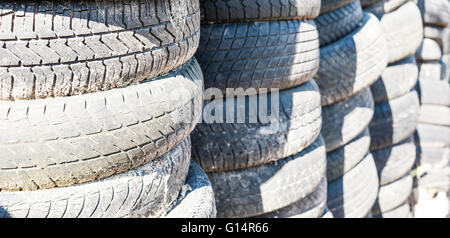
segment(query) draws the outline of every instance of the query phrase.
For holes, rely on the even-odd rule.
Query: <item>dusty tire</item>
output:
[[[321,15],[335,10],[343,7],[351,3],[356,0],[321,0],[321,4],[320,13]]]
[[[389,13],[397,9],[410,0],[362,0],[362,2],[361,3],[365,11],[369,12],[375,15],[379,18],[383,15],[387,13]]]
[[[426,104],[446,106],[450,106],[450,87],[448,82],[443,81],[433,80],[419,79],[416,88],[419,94],[420,101],[422,105]]]
[[[173,209],[169,211],[165,218],[216,218],[216,208],[214,194],[209,180],[207,176],[204,172],[195,162],[191,162],[188,174],[186,180],[185,185],[181,188],[182,192],[187,192],[179,197],[178,202]]]
[[[446,0],[418,0],[417,6],[418,5],[422,14],[423,22],[426,24],[434,25],[442,27],[444,27],[448,25],[450,17],[450,3]]]
[[[323,178],[319,186],[311,194],[304,198],[288,206],[275,211],[257,216],[254,218],[318,218],[322,216],[326,208],[327,188],[327,182],[325,178]]]
[[[383,149],[371,151],[377,168],[380,186],[388,184],[400,178],[409,172],[412,168],[415,162],[416,156],[416,149],[413,137],[410,137],[405,140],[399,143],[389,147]]]
[[[431,26],[425,25],[424,28],[424,38],[428,38],[433,40],[437,42],[438,43],[440,47],[442,47],[444,51],[448,48],[448,44],[450,44],[448,41],[450,40],[450,27],[442,28],[438,26]]]
[[[210,24],[236,22],[260,21],[271,20],[275,21],[282,20],[305,19],[312,19],[318,16],[320,9],[320,0],[292,0],[294,1],[272,0],[200,0],[201,12],[202,14],[201,19],[203,23]]]
[[[282,90],[302,84],[311,79],[316,73],[319,66],[319,48],[318,33],[315,25],[312,20],[307,21],[294,20],[290,21],[273,21],[202,25],[200,43],[196,56],[202,68],[205,80],[205,89],[212,88],[218,88],[226,95],[226,88],[278,88]]]
[[[444,126],[425,124],[419,123],[417,126],[417,139],[415,140],[416,144],[425,147],[442,148],[446,147],[450,147],[450,126]]]
[[[363,132],[351,141],[345,145],[339,148],[327,153],[327,180],[332,181],[342,176],[358,164],[362,160],[369,150],[370,140],[370,136],[369,131],[366,127]]]
[[[423,123],[437,125],[446,126],[450,126],[450,107],[446,106],[432,105],[425,105],[425,104],[421,106],[420,111],[419,123]]]
[[[423,62],[425,63],[420,63],[418,64],[419,70],[419,80],[440,80],[445,82],[449,82],[447,80],[443,80],[442,77],[442,66],[441,62]]]
[[[378,179],[375,165],[372,157],[369,152],[364,159],[356,166],[342,177],[328,184],[327,199],[327,205],[335,218],[362,218],[369,212],[375,201],[378,193]]]
[[[442,53],[439,44],[435,41],[434,40],[425,38],[422,43],[420,47],[415,54],[416,59],[421,62],[432,61],[438,61],[442,58]]]
[[[180,189],[184,182],[188,171],[190,160],[190,142],[188,138],[159,158],[135,169],[103,179],[69,187],[46,189],[34,191],[0,192],[0,206],[3,212],[0,217],[19,217],[60,218],[65,217],[69,218],[94,217],[158,217],[163,216],[176,200]]]
[[[322,108],[322,116],[323,120],[321,132],[324,138],[327,150],[327,152],[332,151],[344,145],[360,134],[368,125],[372,118],[374,111],[374,105],[371,93],[369,89],[365,89],[361,92],[353,96],[346,100]]]
[[[278,117],[273,117],[272,121],[263,122],[261,117],[264,107],[259,105],[256,114],[260,115],[259,121],[250,122],[250,106],[252,101],[259,101],[266,96],[272,100],[271,94],[246,97],[241,103],[236,99],[229,98],[228,102],[219,100],[205,101],[204,114],[211,105],[226,108],[226,104],[234,103],[235,113],[238,108],[249,108],[249,112],[245,116],[245,123],[239,123],[236,113],[232,119],[236,123],[199,123],[191,135],[192,141],[193,159],[207,172],[225,171],[252,167],[275,161],[297,153],[307,147],[316,139],[320,132],[322,119],[321,118],[320,93],[317,85],[311,80],[305,84],[286,90],[281,91],[278,98],[279,102]],[[274,101],[270,101],[274,106]]]
[[[345,99],[356,94],[376,81],[387,65],[387,49],[380,23],[376,17],[370,14],[364,14],[362,25],[350,34],[320,49],[320,66],[316,76],[314,77],[321,90],[322,100],[322,106],[326,106]]]
[[[450,163],[450,149],[449,147],[441,148],[437,147],[437,148],[422,146],[417,146],[416,149],[419,159],[421,167],[422,166],[436,168],[446,168],[448,167],[448,163]]]
[[[357,28],[361,22],[363,18],[363,12],[359,0],[355,0],[355,1],[346,6],[319,16],[314,21],[317,27],[319,33],[319,37],[320,47],[331,43],[349,34]]]
[[[256,167],[225,172],[208,173],[216,198],[217,212],[217,217],[246,217],[255,216],[274,211],[287,206],[303,198],[312,193],[324,177],[326,168],[325,148],[321,136],[316,141],[303,151],[293,156],[274,162]]]
[[[165,74],[187,62],[194,54],[198,46],[200,30],[200,15],[198,0],[161,1],[157,4],[153,1],[132,1],[121,2],[101,1],[62,3],[32,1],[26,5],[16,1],[8,1],[0,6],[2,12],[0,31],[1,46],[0,75],[0,100],[17,100],[66,96],[97,92],[130,85]]]
[[[372,210],[372,214],[375,215],[385,212],[389,211],[399,206],[405,202],[408,198],[412,191],[413,181],[413,177],[409,174],[389,184],[380,187],[377,200]]]
[[[392,63],[406,58],[414,54],[420,46],[423,38],[423,27],[420,12],[416,4],[409,2],[392,12],[383,15],[380,20],[387,44],[388,51],[388,63]]]
[[[381,77],[373,84],[370,87],[375,103],[379,103],[394,99],[404,95],[410,91],[416,85],[418,76],[418,68],[415,60],[413,56],[412,56],[388,66],[384,71]]]
[[[42,189],[72,185],[106,177],[135,168],[160,156],[185,139],[195,126],[201,115],[202,95],[202,77],[200,68],[195,60],[191,60],[177,70],[153,80],[130,86],[91,94],[26,101],[0,101],[0,184],[0,190],[9,191]]]
[[[412,215],[410,209],[410,205],[407,203],[405,203],[391,210],[386,212],[380,213],[374,216],[374,218],[412,218]]]
[[[405,95],[389,101],[375,105],[375,110],[373,118],[369,126],[371,137],[371,143],[370,150],[378,150],[398,143],[413,134],[418,122],[420,113],[420,108],[419,99],[416,91],[414,90]]]

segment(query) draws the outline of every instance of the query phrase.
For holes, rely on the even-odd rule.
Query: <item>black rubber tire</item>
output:
[[[319,15],[320,7],[320,0],[292,0],[288,1],[278,0],[200,0],[201,12],[201,19],[203,24],[211,24],[235,22],[262,21],[269,20],[276,21],[283,20],[306,19],[313,19]]]
[[[398,143],[413,134],[418,123],[420,112],[420,105],[417,91],[413,90],[407,94],[387,102],[375,104],[375,110],[373,118],[369,126],[371,137],[371,143],[370,150],[378,150]]]
[[[391,210],[386,212],[380,213],[374,216],[374,218],[412,218],[411,210],[410,209],[410,205],[407,203],[405,203]]]
[[[333,42],[349,34],[353,31],[359,26],[362,21],[363,17],[363,12],[359,0],[355,0],[355,1],[346,6],[319,16],[314,21],[317,27],[319,34],[319,40],[320,46],[324,46]]]
[[[426,25],[427,24],[443,27],[447,26],[449,22],[450,16],[450,3],[446,0],[418,0],[417,6],[418,5],[422,14],[423,21]]]
[[[327,182],[325,178],[323,178],[319,186],[315,190],[314,192],[310,194],[306,197],[288,206],[269,213],[264,214],[254,217],[257,218],[320,218],[324,213],[326,208],[327,188]]]
[[[448,83],[449,82],[435,80],[419,79],[415,89],[419,92],[420,101],[422,105],[427,104],[435,105],[450,106],[450,87]]]
[[[372,214],[376,216],[377,214],[387,212],[399,206],[407,201],[409,196],[411,195],[413,183],[413,177],[409,174],[389,184],[382,186],[380,186],[378,195],[377,200],[374,205],[372,209]]]
[[[22,101],[0,101],[0,189],[5,191],[32,190],[72,185],[106,177],[135,168],[160,156],[185,139],[195,126],[201,115],[202,95],[202,73],[196,60],[191,60],[177,70],[153,80],[130,86],[96,93],[74,96]]]
[[[381,18],[383,14],[389,13],[397,9],[404,4],[410,0],[362,0],[362,5],[365,11],[369,12],[375,15],[379,18]]]
[[[356,0],[321,0],[321,4],[320,13],[321,15],[335,10],[343,7],[351,3]]]
[[[422,43],[420,47],[415,54],[417,61],[421,62],[438,61],[441,59],[442,55],[441,49],[438,43],[435,41],[431,39],[425,38]]]
[[[165,218],[216,218],[216,208],[214,194],[210,181],[205,173],[195,162],[191,162],[188,174],[186,180],[185,185],[182,187],[180,195],[177,203],[173,209],[169,211]]]
[[[446,126],[450,126],[450,106],[428,105],[425,104],[421,106],[420,111],[419,123],[431,124],[436,125]]]
[[[360,26],[350,34],[320,49],[320,66],[316,76],[314,77],[321,90],[322,100],[322,106],[326,106],[345,99],[359,92],[370,85],[377,80],[387,65],[387,48],[382,29],[380,24],[377,18],[370,14],[364,14],[363,21]]]
[[[317,84],[312,80],[304,84],[288,90],[281,91],[278,98],[279,102],[279,117],[273,117],[272,121],[262,123],[260,118],[257,123],[249,123],[251,101],[267,100],[266,96],[272,101],[272,95],[260,95],[247,97],[240,102],[236,99],[228,99],[228,106],[232,101],[236,112],[238,108],[249,108],[246,118],[245,123],[238,123],[237,112],[232,119],[236,123],[199,123],[192,133],[192,141],[193,159],[207,172],[225,171],[252,167],[272,162],[296,154],[308,146],[316,139],[320,132],[322,119],[321,118],[320,93]],[[225,108],[227,101],[205,101],[204,113],[209,105],[219,105],[220,109]],[[265,107],[260,105],[255,113],[259,115]],[[224,110],[223,115],[227,115]]]
[[[418,74],[418,68],[415,60],[413,56],[411,56],[403,60],[390,65],[385,69],[381,77],[373,84],[370,87],[375,103],[380,103],[397,98],[406,94],[417,84]]]
[[[423,39],[423,25],[421,19],[420,11],[416,4],[412,2],[407,2],[396,10],[392,12],[383,15],[380,20],[387,44],[388,51],[388,63],[393,63],[406,58],[414,54],[420,46]]]
[[[217,217],[250,217],[274,211],[287,206],[305,197],[313,192],[317,187],[325,176],[326,164],[325,146],[321,137],[319,137],[310,146],[298,154],[278,161],[256,167],[225,172],[207,173],[213,187],[216,199],[217,211]]]
[[[149,0],[139,1],[135,0],[119,1],[63,1],[29,1],[25,2],[8,0],[1,3],[0,30],[1,49],[0,72],[0,100],[19,100],[76,95],[107,90],[133,84],[165,74],[187,62],[194,54],[198,46],[200,30],[200,13],[198,0],[187,0],[173,1],[165,0],[157,2]]]
[[[378,179],[375,165],[372,157],[369,152],[360,163],[342,177],[328,184],[327,199],[327,205],[328,207],[336,218],[360,218],[365,217],[371,209],[376,199],[378,192]]]
[[[158,217],[163,216],[176,200],[180,189],[184,183],[188,171],[190,160],[190,141],[187,137],[183,142],[161,157],[142,166],[123,173],[112,176],[108,178],[68,187],[37,190],[38,191],[0,192],[0,217],[35,218],[62,218],[103,217],[107,218],[116,217]]]
[[[417,126],[417,136],[415,141],[417,146],[418,145],[425,147],[442,148],[446,147],[450,147],[450,126],[443,126],[419,123]]]
[[[442,66],[441,62],[423,62],[425,63],[420,63],[418,64],[419,70],[419,80],[436,80],[436,81],[440,80],[445,82],[449,81],[444,79],[441,77],[443,76],[442,71]]]
[[[371,151],[377,168],[380,186],[388,184],[402,177],[406,174],[410,172],[414,165],[416,158],[416,147],[414,142],[414,138],[411,136],[397,144],[388,147],[383,149]]]
[[[351,141],[345,145],[337,149],[327,153],[327,180],[332,181],[342,176],[358,164],[362,160],[369,150],[370,140],[370,136],[369,131],[366,127],[363,132]]]
[[[321,133],[324,138],[326,146],[328,152],[332,151],[346,144],[360,134],[369,124],[372,119],[374,111],[374,105],[371,92],[367,87],[361,92],[343,101],[322,108],[322,116],[323,120]]]
[[[225,96],[227,88],[241,88],[245,89],[252,88],[278,88],[282,90],[302,84],[311,79],[316,73],[319,66],[319,48],[318,33],[315,25],[312,20],[305,21],[294,20],[290,21],[271,21],[206,25],[202,25],[200,43],[196,56],[203,70],[205,81],[205,89],[212,88],[219,88]]]

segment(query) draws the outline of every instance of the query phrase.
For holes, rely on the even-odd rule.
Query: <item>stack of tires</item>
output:
[[[322,2],[321,14],[315,21],[319,31],[320,41],[320,67],[315,79],[320,89],[322,97],[321,103],[323,107],[323,119],[322,134],[324,138],[327,153],[328,207],[335,217],[367,217],[376,199],[378,191],[378,178],[373,156],[369,151],[370,137],[368,126],[374,114],[374,104],[371,92],[369,88],[379,77],[387,65],[388,55],[386,43],[380,21],[372,14],[363,12],[360,1],[344,0],[335,1],[326,0]]]
[[[388,66],[378,80],[372,85],[371,89],[375,104],[375,113],[369,127],[371,136],[370,150],[374,157],[378,173],[380,186],[377,200],[372,210],[372,217],[400,217],[404,218],[411,217],[410,205],[408,201],[412,191],[413,183],[413,177],[411,173],[416,158],[413,134],[418,122],[420,107],[418,93],[414,88],[417,82],[418,70],[414,55],[423,39],[422,22],[419,9],[414,2],[406,0],[364,0],[364,9],[376,15],[380,20],[383,31],[385,35],[388,47]]]
[[[420,92],[421,108],[419,122],[416,135],[416,142],[419,168],[418,177],[417,203],[415,211],[415,217],[447,217],[450,213],[449,201],[450,175],[450,77],[450,27],[449,23],[450,13],[450,3],[446,0],[421,0],[417,2],[424,22],[424,38],[423,43],[416,55],[420,70],[417,88]]]
[[[198,45],[200,29],[199,3],[195,0],[175,1],[106,1],[3,1],[0,5],[0,33],[1,53],[0,72],[0,217],[163,217],[176,204],[190,167],[190,134],[201,115],[203,82],[200,67],[193,57]],[[189,176],[198,177],[200,173],[194,164]],[[193,184],[190,177],[186,181]],[[214,215],[213,207],[209,212]]]
[[[326,209],[326,182],[325,175],[326,163],[324,142],[320,135],[321,125],[320,89],[312,78],[316,73],[319,66],[319,44],[317,28],[312,20],[319,14],[320,0],[271,1],[270,5],[266,0],[201,0],[202,20],[200,45],[196,55],[205,75],[205,87],[203,117],[203,123],[199,123],[191,136],[193,145],[193,158],[207,173],[213,187],[216,200],[218,217],[321,217]]]

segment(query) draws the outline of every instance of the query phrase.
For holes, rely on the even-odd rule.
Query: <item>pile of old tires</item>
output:
[[[380,186],[377,200],[372,209],[372,217],[406,218],[412,216],[409,200],[413,186],[413,176],[411,172],[416,158],[413,134],[418,123],[420,107],[418,93],[415,87],[418,76],[418,70],[414,55],[420,46],[423,37],[422,22],[419,8],[413,1],[401,0],[364,0],[364,10],[371,12],[379,18],[386,39],[388,50],[388,65],[381,76],[371,87],[372,94],[374,98],[375,106],[374,117],[369,126],[371,137],[370,150],[374,157],[378,173]]]
[[[419,82],[416,89],[420,92],[421,109],[416,135],[416,143],[418,159],[418,185],[415,210],[416,217],[447,217],[450,213],[449,201],[450,175],[450,64],[450,3],[446,0],[419,0],[418,4],[421,11],[424,24],[424,39],[421,47],[417,53],[416,58],[419,65]]]
[[[321,14],[315,21],[319,31],[320,45],[320,67],[315,79],[321,91],[323,112],[323,124],[321,132],[324,138],[327,153],[328,207],[335,217],[367,217],[376,199],[378,191],[378,178],[373,156],[369,151],[370,137],[368,126],[374,114],[374,103],[369,86],[376,81],[383,72],[387,64],[388,58],[387,46],[382,27],[378,19],[371,13],[363,12],[360,1],[342,0],[340,1],[322,1]]]
[[[0,41],[1,47],[0,80],[0,217],[164,217],[175,206],[169,216],[215,216],[214,201],[210,185],[204,173],[194,164],[190,167],[191,151],[190,133],[201,116],[203,82],[201,70],[193,56],[198,46],[200,30],[200,13],[198,1],[193,0],[177,1],[134,1],[1,1],[0,6]]]
[[[206,171],[215,193],[218,217],[320,217],[326,212],[326,164],[325,145],[320,134],[322,118],[319,88],[313,78],[319,67],[319,35],[313,19],[319,14],[320,0],[271,1],[259,0],[237,0],[231,1],[201,0],[202,20],[200,44],[196,56],[203,70],[205,85],[203,123],[199,123],[191,136],[193,159]]]

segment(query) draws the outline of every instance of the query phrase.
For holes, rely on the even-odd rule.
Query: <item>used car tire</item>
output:
[[[375,215],[385,212],[389,211],[403,204],[407,200],[410,195],[412,191],[413,181],[413,177],[409,174],[391,183],[380,187],[377,199],[373,208],[372,209],[372,214]]]

